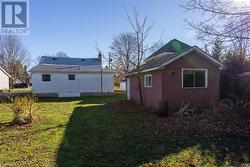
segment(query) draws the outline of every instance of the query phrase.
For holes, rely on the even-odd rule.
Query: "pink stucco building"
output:
[[[173,39],[145,60],[145,62],[141,67],[141,73],[140,77],[142,88],[143,102],[146,107],[155,107],[156,102],[160,100],[168,101],[168,108],[171,113],[179,109],[182,103],[190,103],[196,105],[206,106],[217,103],[219,99],[220,75],[220,70],[225,67],[218,61],[196,46],[192,47],[180,41]],[[128,85],[128,92],[127,94],[129,99],[139,103],[140,101],[137,72],[136,70],[129,71],[127,87]]]

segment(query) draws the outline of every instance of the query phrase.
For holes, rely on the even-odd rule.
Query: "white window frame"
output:
[[[152,81],[153,83],[152,78],[152,74],[146,74],[148,75],[144,75],[144,87],[149,88],[153,87],[152,86]],[[151,85],[146,85],[147,81],[146,83],[146,79],[147,77],[151,77]]]
[[[208,69],[193,68],[182,68],[182,77],[181,75],[182,79],[182,88],[185,89],[194,89],[199,88],[197,89],[203,88],[207,88],[208,86]],[[205,87],[184,87],[184,72],[185,70],[194,71],[205,71]]]

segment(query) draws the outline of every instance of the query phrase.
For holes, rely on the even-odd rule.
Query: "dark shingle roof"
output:
[[[150,56],[147,59],[146,57],[145,63],[140,66],[140,70],[144,71],[145,72],[147,70],[154,70],[154,69],[164,65],[166,63],[170,62],[180,55],[184,53],[184,52],[189,53],[189,51],[193,51],[193,50],[197,51],[203,55],[207,56],[208,58],[209,59],[221,67],[219,68],[226,68],[222,63],[215,59],[199,48],[200,47],[194,46],[192,47],[178,40],[174,39],[173,39],[165,45]],[[129,75],[133,74],[138,71],[136,70],[138,69],[134,69],[130,71],[129,70],[128,75]],[[156,56],[162,53],[166,53],[160,56]]]
[[[159,49],[150,56],[146,58],[146,62],[140,66],[140,70],[145,70],[155,68],[174,58],[184,52],[192,48],[192,47],[176,39],[174,39],[170,41],[165,45]],[[168,54],[164,55],[165,56],[154,58],[156,59],[151,59],[151,58],[165,52],[165,53],[168,52]],[[137,71],[138,70],[134,69],[130,71],[129,70],[129,74],[131,74]]]
[[[40,60],[39,64],[45,64],[62,65],[73,65],[88,66],[97,65],[101,65],[101,61],[97,58],[68,58],[56,57],[42,56]]]
[[[167,62],[176,57],[182,53],[190,49],[191,48],[187,48],[187,49],[180,51],[182,52],[170,54],[160,57],[159,58],[146,61],[145,63],[140,66],[140,70],[145,70],[155,68],[160,66],[166,62]],[[134,70],[129,71],[129,74],[131,74],[137,71],[137,69],[132,69]]]
[[[146,58],[146,60],[151,58],[159,54],[166,52],[172,52],[176,54],[178,54],[192,47],[176,39],[174,39],[170,41],[165,45],[159,49],[150,56]]]

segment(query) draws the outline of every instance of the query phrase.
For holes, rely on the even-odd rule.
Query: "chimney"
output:
[[[99,51],[98,56],[98,58],[101,62],[102,64],[102,55],[101,51]]]

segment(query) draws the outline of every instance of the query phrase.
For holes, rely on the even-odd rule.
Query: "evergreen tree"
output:
[[[223,53],[223,46],[221,41],[217,39],[216,39],[214,43],[213,42],[212,53],[212,57],[216,59],[216,60],[220,60]]]

